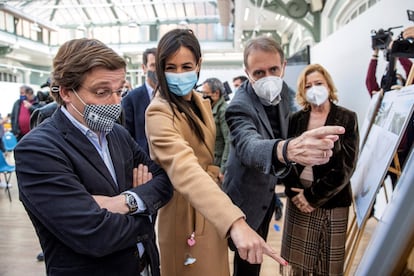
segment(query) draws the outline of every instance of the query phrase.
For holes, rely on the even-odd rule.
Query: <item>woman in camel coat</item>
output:
[[[226,237],[231,236],[235,241],[237,247],[246,260],[257,263],[262,261],[262,252],[281,262],[282,260],[246,223],[242,211],[236,207],[218,185],[219,168],[213,165],[214,157],[215,125],[209,100],[203,99],[201,94],[194,91],[201,65],[201,50],[197,39],[190,30],[175,29],[165,34],[158,44],[156,60],[157,75],[159,83],[155,96],[146,110],[146,131],[151,156],[167,173],[175,189],[172,200],[160,210],[158,217],[158,235],[161,257],[161,274],[165,276],[208,275],[229,275],[228,253]]]

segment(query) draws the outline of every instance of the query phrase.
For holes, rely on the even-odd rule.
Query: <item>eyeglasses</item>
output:
[[[84,89],[93,94],[98,98],[103,99],[109,99],[114,93],[119,97],[121,97],[123,93],[127,91],[129,89],[125,88],[121,88],[117,90],[114,91],[110,89],[104,88],[100,88],[96,90],[91,90],[85,87],[83,87]]]

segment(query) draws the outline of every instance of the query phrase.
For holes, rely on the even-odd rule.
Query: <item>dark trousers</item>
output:
[[[237,250],[235,250],[234,258],[233,271],[233,276],[259,276],[261,265],[259,264],[252,264],[240,258]],[[261,224],[256,232],[266,241],[268,235],[269,225],[275,209],[275,200],[272,201],[263,220]]]

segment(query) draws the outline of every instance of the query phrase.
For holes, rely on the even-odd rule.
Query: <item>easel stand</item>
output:
[[[355,209],[354,211],[354,216],[352,220],[348,230],[346,243],[345,258],[345,271],[344,275],[349,275],[358,247],[365,229],[366,223],[366,221],[362,224],[360,230],[357,225],[356,214]]]
[[[354,260],[366,226],[369,217],[364,218],[361,224],[360,228],[358,228],[355,209],[354,210],[354,215],[348,229],[346,244],[345,263],[345,275],[349,275]],[[395,167],[389,167],[387,171],[397,175],[397,180],[401,174],[401,169],[399,160],[397,152],[395,152],[394,157],[394,163]],[[385,200],[388,205],[389,200],[387,194],[386,186],[383,181],[380,187],[384,187]],[[374,206],[373,202],[368,210],[367,214],[371,214],[372,210]]]
[[[350,271],[358,248],[361,240],[369,217],[365,217],[362,222],[360,228],[358,228],[357,221],[357,214],[354,208],[354,215],[348,229],[346,244],[345,263],[345,275],[350,275]],[[401,175],[401,168],[397,152],[397,150],[394,154],[394,167],[389,166],[388,171],[397,175],[397,180]],[[406,81],[406,87],[412,84],[414,80],[414,66],[412,66],[409,74]],[[386,186],[383,181],[381,185],[384,189],[385,193],[385,197],[387,204],[389,201],[387,195]],[[373,202],[368,210],[367,214],[371,214],[374,203]]]

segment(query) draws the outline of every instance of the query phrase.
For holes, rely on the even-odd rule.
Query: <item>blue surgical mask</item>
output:
[[[189,94],[195,86],[198,80],[198,77],[196,71],[191,71],[189,72],[179,73],[165,72],[165,75],[168,86],[170,92],[178,96],[184,96]]]
[[[25,95],[21,95],[20,98],[21,101],[27,100],[27,96]]]

